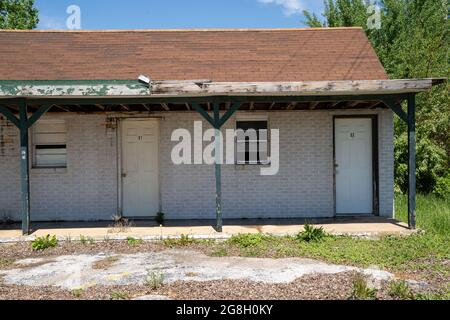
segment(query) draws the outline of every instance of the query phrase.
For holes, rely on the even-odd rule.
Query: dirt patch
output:
[[[106,270],[111,268],[115,263],[119,261],[120,257],[118,256],[109,256],[104,259],[97,261],[92,264],[91,268],[95,270]]]

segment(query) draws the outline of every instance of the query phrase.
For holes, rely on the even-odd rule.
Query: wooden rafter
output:
[[[316,101],[317,102],[312,102],[309,104],[309,108],[310,110],[314,110],[319,106],[320,102]]]
[[[298,103],[297,102],[293,102],[288,105],[287,110],[293,110],[297,107]]]
[[[165,111],[170,111],[170,109],[167,103],[162,103],[161,105]]]
[[[185,105],[188,111],[192,110],[191,109],[190,105],[188,104],[190,103],[185,103]]]
[[[68,108],[63,106],[58,105],[54,105],[52,106],[66,112],[70,112],[72,111]]]

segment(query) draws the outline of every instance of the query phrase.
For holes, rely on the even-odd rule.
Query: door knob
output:
[[[122,178],[126,178],[127,176],[127,174],[126,173],[122,173]]]

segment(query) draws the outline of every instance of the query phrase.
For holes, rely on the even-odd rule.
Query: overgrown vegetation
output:
[[[368,285],[366,277],[362,274],[358,273],[354,276],[352,285],[353,287],[352,291],[351,296],[350,298],[354,300],[376,300],[377,290],[370,288]]]
[[[429,234],[441,236],[446,238],[450,238],[450,197],[444,198],[440,198],[433,195],[425,195],[419,194],[416,201],[417,207],[417,221],[418,227],[424,230]],[[406,195],[396,194],[395,200],[396,212],[396,218],[404,222],[408,222],[408,204]]]
[[[145,278],[145,285],[149,287],[153,290],[159,289],[164,283],[164,281],[165,277],[163,273],[157,272],[147,271],[147,274]]]
[[[110,300],[129,300],[130,298],[128,293],[120,291],[115,291],[117,292],[112,292],[110,295]]]
[[[266,235],[259,233],[255,234],[241,234],[232,236],[230,240],[226,241],[229,243],[237,246],[241,248],[245,248],[254,247],[260,246],[263,242],[264,241],[269,239],[270,237]]]
[[[197,242],[196,240],[192,238],[187,235],[181,235],[180,238],[170,238],[166,239],[163,241],[164,245],[165,245],[172,248],[173,247],[184,247],[193,244]]]
[[[313,226],[307,223],[304,227],[304,231],[299,233],[297,237],[298,240],[303,241],[309,242],[316,241],[320,241],[324,239],[327,235],[323,228],[323,227],[318,228]]]
[[[14,259],[4,258],[0,257],[0,270],[3,269],[8,268],[13,265],[15,261]]]
[[[137,239],[132,237],[128,237],[127,240],[127,244],[130,246],[138,246],[142,244],[143,242],[143,240],[141,239]]]
[[[44,250],[50,248],[56,247],[58,243],[56,236],[53,236],[47,235],[43,237],[38,237],[31,243],[33,250],[37,251]]]
[[[85,237],[87,236],[80,235],[80,243],[84,245],[91,245],[95,243],[95,239],[91,237]]]
[[[415,299],[415,295],[413,291],[411,289],[406,281],[402,280],[397,280],[399,281],[392,281],[389,286],[388,291],[389,296],[396,299],[403,300],[413,300]]]
[[[387,72],[392,79],[447,77],[450,71],[450,39],[448,13],[448,1],[406,0],[380,0],[376,2],[381,8],[381,24],[379,29],[371,27],[369,21],[373,21],[374,11],[366,0],[325,0],[325,11],[320,19],[315,13],[305,12],[306,24],[312,27],[330,26],[328,27],[357,26],[363,27],[367,34]],[[441,198],[448,198],[450,193],[450,84],[436,86],[431,92],[419,94],[417,99],[417,187],[419,192],[427,194],[432,193]],[[407,189],[407,131],[406,124],[395,116],[395,176],[397,189],[405,193]]]

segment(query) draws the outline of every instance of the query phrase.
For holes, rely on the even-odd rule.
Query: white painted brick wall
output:
[[[332,217],[334,213],[333,186],[333,115],[364,113],[370,115],[370,111],[347,112],[308,111],[302,112],[269,112],[270,127],[280,129],[280,173],[275,176],[261,176],[259,166],[224,166],[222,179],[224,218],[269,218],[308,217]],[[58,220],[110,220],[111,216],[117,213],[117,179],[116,136],[106,134],[105,116],[99,115],[52,114],[45,117],[67,118],[68,138],[68,166],[67,171],[31,170],[31,191],[32,221]],[[161,123],[161,150],[160,183],[162,208],[168,219],[211,219],[215,217],[215,193],[214,166],[201,165],[175,166],[170,158],[172,148],[176,143],[169,140],[174,129],[183,128],[193,131],[193,121],[202,119],[195,113],[164,113]],[[16,220],[20,220],[20,186],[19,182],[18,131],[13,127],[0,119],[0,214],[7,214]],[[380,206],[381,216],[393,217],[393,116],[391,111],[372,111],[379,115],[380,171]],[[235,127],[234,116],[223,129]],[[204,130],[209,128],[204,122]]]

